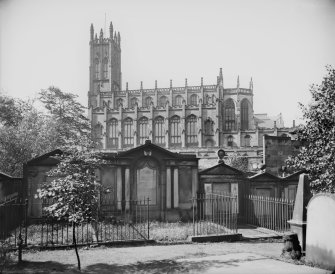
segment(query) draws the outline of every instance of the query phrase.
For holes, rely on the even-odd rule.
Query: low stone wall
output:
[[[310,201],[307,207],[307,219],[306,252],[306,259],[312,262],[329,269],[335,270],[335,194],[324,194],[316,194]]]

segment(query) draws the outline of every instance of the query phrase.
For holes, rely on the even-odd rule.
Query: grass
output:
[[[191,223],[184,223],[180,222],[174,223],[156,222],[152,222],[150,225],[150,238],[157,241],[164,242],[176,242],[185,241],[189,238],[188,237],[193,235],[193,224]]]

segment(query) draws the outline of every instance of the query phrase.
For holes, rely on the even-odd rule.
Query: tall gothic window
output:
[[[94,135],[95,139],[101,139],[102,137],[102,125],[99,123],[95,125],[94,130]]]
[[[113,148],[117,148],[118,146],[118,135],[117,128],[118,122],[117,120],[113,118],[114,119],[109,120],[108,125],[108,147]]]
[[[246,147],[250,147],[250,141],[251,137],[248,135],[247,134],[244,138],[244,143]]]
[[[159,100],[159,106],[161,107],[165,107],[167,101],[167,97],[165,96],[161,96]]]
[[[214,123],[212,119],[211,118],[207,118],[204,123],[204,134],[207,135],[214,135]]]
[[[145,100],[145,106],[148,107],[149,107],[151,102],[152,102],[152,98],[149,96],[150,97],[146,97]]]
[[[118,110],[121,106],[122,109],[123,104],[123,100],[124,99],[121,98],[117,99],[116,103],[116,107]]]
[[[174,116],[170,118],[170,134],[171,146],[180,146],[181,144],[181,136],[180,121],[180,117],[178,116]]]
[[[130,99],[132,100],[130,102],[131,108],[135,108],[137,102],[137,98],[135,97],[134,97]]]
[[[138,127],[139,133],[139,142],[140,144],[144,144],[147,139],[149,139],[148,119],[149,118],[143,117],[139,120],[138,124],[139,123]]]
[[[249,113],[248,105],[248,101],[245,99],[244,99],[241,104],[241,129],[243,130],[248,129],[249,125],[249,118],[248,111]]]
[[[181,106],[182,105],[183,97],[180,95],[179,95],[175,97],[175,106]]]
[[[225,130],[234,130],[235,128],[235,107],[234,103],[232,99],[228,99],[225,103],[224,108],[224,126]]]
[[[190,105],[196,106],[198,104],[197,101],[197,95],[196,94],[192,94],[190,98]]]
[[[100,65],[99,60],[100,59],[96,58],[94,64],[95,79],[99,79],[100,69]]]
[[[104,58],[103,65],[103,78],[106,79],[108,78],[108,58],[106,58],[108,57]]]
[[[191,115],[186,118],[186,141],[187,145],[196,145],[198,144],[197,127],[197,119],[195,115]]]
[[[228,136],[227,141],[227,146],[229,147],[233,147],[233,136],[229,135],[231,136]]]
[[[133,120],[129,117],[124,120],[123,135],[124,146],[129,147],[129,146],[133,146],[134,142],[133,131]]]
[[[160,116],[154,120],[154,143],[157,144],[161,145],[165,144],[164,124],[164,118]]]

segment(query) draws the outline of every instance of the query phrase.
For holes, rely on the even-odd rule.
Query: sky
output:
[[[92,22],[97,33],[102,28],[107,35],[110,21],[112,21],[115,29],[121,33],[122,65],[122,86],[129,82],[129,89],[138,89],[142,80],[144,88],[153,88],[157,79],[159,87],[168,87],[171,78],[174,86],[183,86],[187,77],[189,86],[199,85],[203,76],[205,84],[215,84],[219,69],[223,68],[224,84],[225,88],[235,88],[238,75],[240,79],[240,87],[248,88],[251,76],[254,84],[254,113],[267,113],[272,116],[282,113],[286,126],[291,126],[293,120],[299,121],[302,115],[297,102],[307,104],[312,99],[309,90],[311,84],[321,82],[326,73],[325,65],[329,64],[335,66],[335,0],[234,0],[230,1],[220,0],[90,0],[0,0],[0,91],[8,95],[25,99],[35,97],[40,90],[56,85],[63,91],[77,94],[81,103],[86,106],[89,83],[89,50],[90,26]]]

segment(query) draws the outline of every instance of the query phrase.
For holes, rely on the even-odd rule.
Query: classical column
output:
[[[167,167],[166,174],[166,205],[167,209],[170,209],[171,207],[171,167]]]
[[[121,167],[117,167],[117,207],[120,211],[122,208],[122,171]]]
[[[179,190],[178,173],[178,168],[175,168],[174,171],[174,208],[178,208],[179,206]]]
[[[125,196],[126,206],[126,210],[129,210],[130,206],[130,176],[130,170],[131,169],[127,168],[125,170]]]

